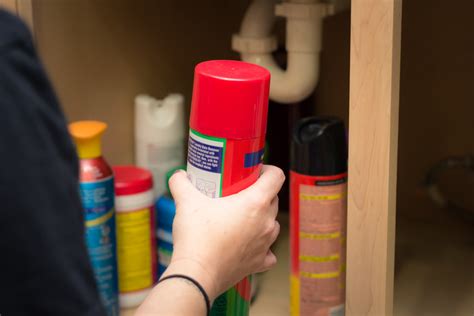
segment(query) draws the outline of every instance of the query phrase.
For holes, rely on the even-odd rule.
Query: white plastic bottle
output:
[[[155,185],[154,190],[155,199],[159,197],[166,191],[165,179],[166,173],[170,169],[184,164],[184,97],[180,94],[171,94],[161,101],[147,95],[138,95],[135,99],[135,129],[136,163],[138,166],[146,168],[152,172]]]

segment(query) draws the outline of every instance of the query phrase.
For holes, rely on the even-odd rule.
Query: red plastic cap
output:
[[[267,122],[269,85],[270,85],[270,74],[268,70],[257,65],[239,61],[224,60],[205,61],[197,65],[195,70],[190,122],[190,127],[201,133],[212,136],[234,139],[246,139],[255,138],[265,135]]]
[[[128,195],[140,193],[150,190],[153,186],[152,174],[148,170],[141,168],[133,166],[114,166],[112,168],[114,173],[115,181],[115,194],[118,196],[124,195]]]

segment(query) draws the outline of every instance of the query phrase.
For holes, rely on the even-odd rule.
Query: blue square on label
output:
[[[260,150],[252,153],[248,153],[245,155],[244,166],[246,168],[252,167],[257,165],[261,163],[263,161],[264,149],[262,149]]]

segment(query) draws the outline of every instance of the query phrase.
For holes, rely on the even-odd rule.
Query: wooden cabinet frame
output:
[[[401,0],[353,0],[351,11],[350,94],[349,125],[349,164],[348,209],[346,316],[372,316],[393,315],[394,254],[398,131],[401,18]]]

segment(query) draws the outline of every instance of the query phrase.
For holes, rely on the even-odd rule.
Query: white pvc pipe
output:
[[[241,53],[242,60],[263,66],[271,72],[271,79],[270,98],[276,102],[289,104],[301,101],[310,96],[317,84],[319,75],[319,68],[318,55],[303,53],[294,53],[288,54],[288,68],[286,71],[280,68],[276,63],[272,55],[270,54],[246,53]]]
[[[274,8],[276,3],[281,2],[278,0],[256,0],[251,3],[246,12],[241,25],[240,31],[240,35],[252,38],[262,38],[267,37],[271,35],[276,18],[274,12]]]
[[[316,87],[319,77],[319,53],[321,49],[321,35],[322,19],[294,19],[288,16],[287,25],[287,38],[286,43],[288,54],[287,69],[283,70],[276,63],[270,51],[262,52],[253,52],[250,48],[245,46],[238,49],[241,53],[242,60],[260,65],[268,69],[272,75],[270,91],[270,99],[280,103],[293,103],[298,102],[308,97]],[[246,39],[268,39],[271,35],[275,20],[274,7],[278,0],[255,0],[249,7],[242,22],[239,37]],[[292,0],[298,3],[313,3],[318,2],[313,0]]]

